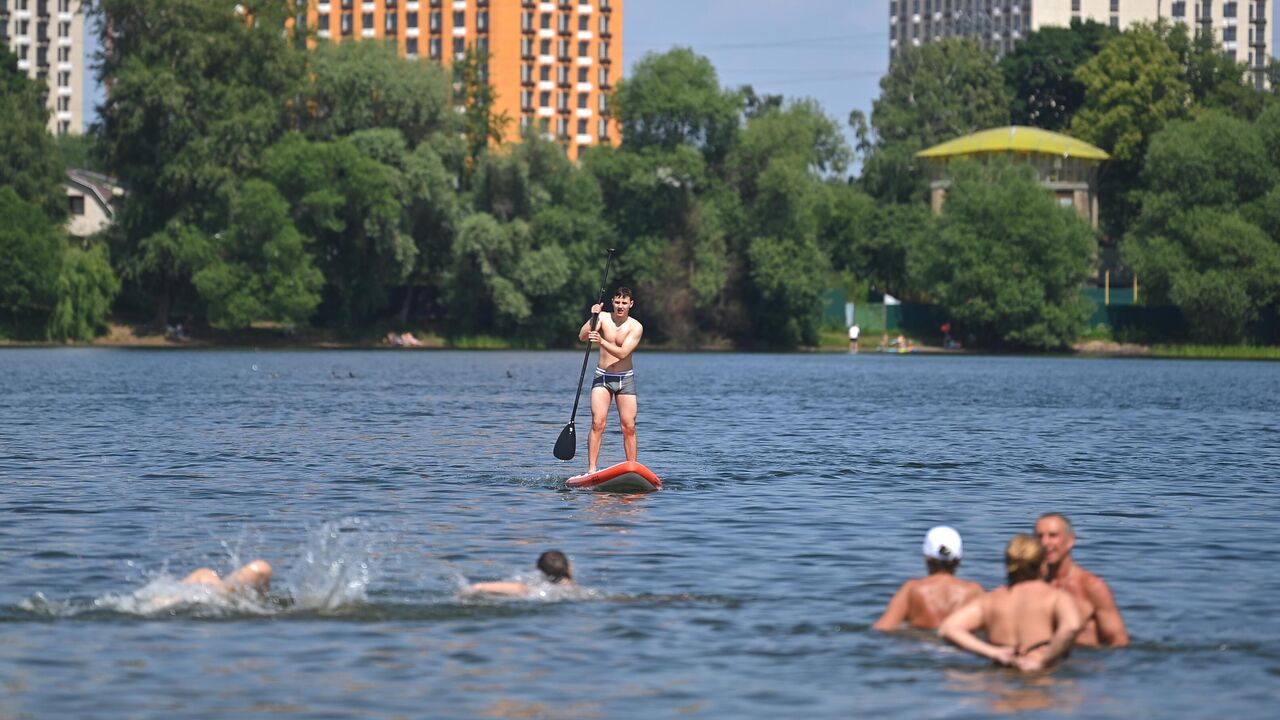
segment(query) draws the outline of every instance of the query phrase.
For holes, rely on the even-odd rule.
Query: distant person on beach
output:
[[[926,577],[905,581],[892,598],[883,614],[873,625],[875,630],[888,631],[897,630],[904,621],[914,628],[935,629],[952,612],[983,593],[983,588],[978,583],[959,579],[954,575],[962,559],[962,543],[959,533],[949,526],[935,526],[927,532],[923,545],[923,553],[928,573]]]
[[[1019,534],[1010,541],[1004,553],[1008,584],[976,598],[946,618],[938,630],[942,637],[964,649],[1004,666],[1015,667],[1025,673],[1049,669],[1066,656],[1083,624],[1075,602],[1069,594],[1046,583],[1040,578],[1040,569],[1045,557],[1045,549],[1035,537]],[[988,637],[985,641],[973,634],[983,629]]]
[[[859,346],[860,326],[856,323],[855,323],[849,327],[849,350],[854,353],[858,352]]]
[[[550,550],[540,554],[536,565],[548,582],[555,585],[568,586],[574,585],[571,566],[567,557],[562,551]],[[516,581],[493,581],[473,584],[464,590],[464,594],[485,594],[522,597],[530,596],[536,593],[536,589],[527,583]]]
[[[217,572],[206,567],[195,570],[182,579],[180,583],[206,586],[229,595],[250,592],[263,596],[269,592],[273,569],[265,560],[257,559],[246,564],[229,575],[225,580],[219,577]]]
[[[595,473],[610,405],[616,402],[626,459],[633,462],[637,460],[637,440],[635,426],[637,411],[637,398],[632,355],[642,338],[643,326],[629,314],[634,305],[631,289],[619,286],[612,299],[612,313],[604,313],[602,304],[592,305],[591,312],[598,322],[594,330],[590,319],[584,323],[579,332],[579,340],[599,344],[600,350],[591,392],[592,424],[588,439],[588,473]]]
[[[1130,639],[1111,590],[1101,578],[1075,563],[1071,555],[1076,539],[1072,524],[1064,515],[1057,513],[1045,513],[1035,523],[1035,534],[1045,549],[1045,560],[1042,570],[1044,579],[1051,585],[1067,592],[1076,600],[1083,625],[1078,641],[1080,645],[1120,647],[1129,645]]]

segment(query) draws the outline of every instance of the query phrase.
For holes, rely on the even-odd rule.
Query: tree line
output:
[[[1006,163],[957,165],[943,214],[930,214],[918,149],[981,129],[1015,122],[1062,130],[1100,145],[1117,157],[1103,178],[1104,242],[1119,242],[1124,262],[1142,275],[1153,302],[1174,303],[1204,337],[1239,342],[1276,303],[1278,247],[1280,118],[1271,94],[1246,88],[1243,71],[1213,46],[1166,25],[1138,26],[1121,33],[1093,24],[1041,29],[999,61],[972,41],[955,39],[904,50],[885,77],[869,120],[854,112],[857,147],[846,144],[842,126],[811,101],[721,86],[711,62],[686,48],[646,55],[618,85],[608,105],[621,126],[621,144],[588,148],[576,164],[536,131],[509,145],[495,142],[511,119],[496,114],[475,53],[453,68],[398,57],[394,47],[375,42],[309,44],[300,33],[280,33],[294,7],[286,0],[256,3],[250,20],[221,0],[96,0],[91,10],[109,19],[97,73],[108,91],[89,139],[90,161],[125,187],[113,225],[99,237],[70,241],[63,235],[62,156],[84,157],[49,138],[41,89],[0,53],[0,125],[15,128],[0,143],[0,332],[15,337],[88,340],[112,317],[168,322],[178,317],[228,330],[257,326],[325,328],[355,338],[388,324],[427,329],[447,337],[498,336],[515,345],[566,346],[592,297],[606,247],[619,248],[614,278],[633,287],[651,338],[679,346],[794,347],[818,342],[820,295],[833,286],[858,299],[882,291],[945,307],[958,331],[989,347],[1057,348],[1076,339],[1088,313],[1078,291],[1093,269],[1098,237],[1038,186],[1029,168]]]

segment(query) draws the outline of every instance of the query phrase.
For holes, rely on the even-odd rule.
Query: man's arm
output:
[[[872,625],[873,629],[886,632],[895,630],[905,621],[909,610],[909,589],[910,581],[903,583],[891,599],[881,617]]]
[[[1130,639],[1112,593],[1106,583],[1095,575],[1087,585],[1087,595],[1095,610],[1094,616],[1097,626],[1099,644],[1112,647],[1121,647],[1129,645]]]
[[[961,648],[1005,666],[1012,665],[1015,660],[1014,649],[997,646],[980,639],[973,633],[984,625],[984,604],[986,595],[970,602],[947,617],[940,626],[938,632],[940,636]]]
[[[1068,592],[1058,590],[1053,603],[1054,632],[1044,654],[1034,660],[1019,658],[1017,662],[1019,669],[1026,671],[1039,671],[1052,665],[1065,655],[1071,648],[1077,635],[1084,626],[1075,600]]]
[[[602,310],[602,304],[598,303],[591,307],[591,315],[584,323],[579,332],[579,340],[585,342],[589,340],[589,335],[593,329],[593,321],[595,321],[595,327],[600,327],[600,322],[599,318]]]
[[[480,594],[515,596],[525,596],[530,594],[532,589],[529,585],[516,581],[495,581],[476,583],[463,590],[463,595]]]
[[[620,361],[625,360],[629,357],[639,344],[643,331],[643,327],[637,322],[635,326],[621,344],[617,344],[610,338],[600,335],[598,341],[602,348],[611,355],[615,357]]]

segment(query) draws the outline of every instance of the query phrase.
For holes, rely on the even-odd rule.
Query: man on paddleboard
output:
[[[588,440],[588,474],[595,473],[610,404],[616,401],[626,459],[633,462],[637,460],[637,441],[635,427],[637,400],[632,355],[642,338],[643,326],[629,314],[634,305],[631,289],[619,286],[612,299],[612,312],[604,313],[602,304],[594,304],[591,310],[593,317],[598,317],[598,324],[593,331],[590,318],[580,330],[578,339],[599,344],[600,351],[591,392],[592,424]]]

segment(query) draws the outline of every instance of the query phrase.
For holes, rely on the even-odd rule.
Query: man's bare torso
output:
[[[1076,645],[1099,646],[1100,642],[1096,617],[1096,607],[1090,598],[1092,586],[1102,582],[1099,577],[1077,565],[1073,564],[1067,574],[1054,577],[1049,584],[1068,593],[1075,602],[1082,622],[1082,629],[1076,639]]]
[[[936,629],[946,617],[970,600],[982,594],[982,588],[978,583],[962,580],[946,573],[935,573],[924,578],[908,581],[909,608],[906,621],[913,627],[924,629]]]
[[[601,336],[618,346],[623,346],[631,335],[640,330],[640,323],[629,316],[618,325],[613,313],[601,312],[597,329]],[[620,360],[601,346],[598,361],[598,367],[608,372],[625,372],[634,368],[630,357]]]

